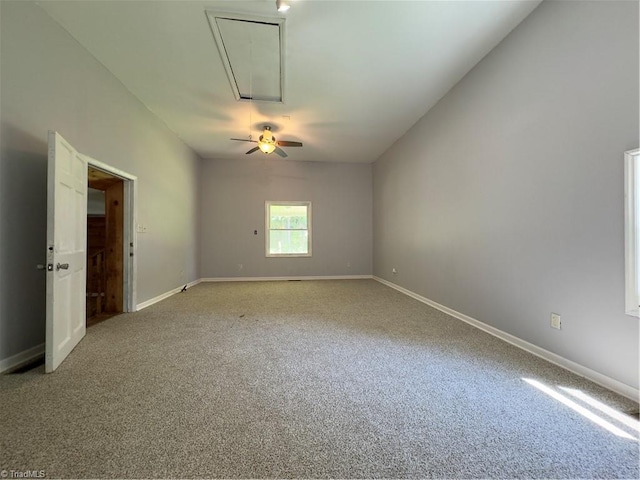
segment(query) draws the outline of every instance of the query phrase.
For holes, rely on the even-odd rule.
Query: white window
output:
[[[311,201],[299,202],[267,201],[265,205],[266,229],[266,257],[310,257],[312,253],[311,242],[311,224],[312,220],[311,209]]]
[[[640,149],[625,152],[625,310],[628,315],[639,316],[640,291],[640,171]]]

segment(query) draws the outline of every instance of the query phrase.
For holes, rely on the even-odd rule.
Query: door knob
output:
[[[69,268],[69,264],[68,263],[60,264],[62,263],[57,263],[56,267],[56,271],[63,269],[63,270],[67,270]]]

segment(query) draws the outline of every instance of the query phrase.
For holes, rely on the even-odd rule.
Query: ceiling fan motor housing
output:
[[[275,138],[272,133],[271,128],[271,127],[267,125],[264,128],[263,134],[260,137],[261,140],[275,143]]]
[[[265,126],[263,134],[259,138],[258,146],[263,152],[268,154],[273,152],[276,148],[275,137],[272,135],[270,126]]]

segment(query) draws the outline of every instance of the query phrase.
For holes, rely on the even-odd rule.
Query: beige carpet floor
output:
[[[202,284],[136,313],[117,316],[93,327],[55,374],[45,375],[41,367],[24,373],[0,376],[0,469],[8,472],[43,471],[48,478],[606,478],[639,478],[638,423],[627,422],[625,412],[637,411],[637,404],[516,348],[372,280],[273,282]],[[617,428],[613,433],[523,379],[532,379]],[[623,413],[620,419],[593,406],[592,399]]]

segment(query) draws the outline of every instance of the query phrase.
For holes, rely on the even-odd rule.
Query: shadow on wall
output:
[[[47,131],[42,132],[42,138],[34,137],[10,125],[2,123],[2,175],[0,179],[0,222],[2,239],[0,253],[0,274],[3,278],[0,282],[0,299],[0,359],[5,359],[32,347],[42,344],[45,340],[46,292],[46,272],[36,269],[36,265],[46,261],[47,173]]]

